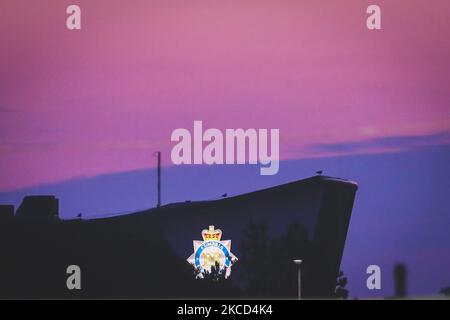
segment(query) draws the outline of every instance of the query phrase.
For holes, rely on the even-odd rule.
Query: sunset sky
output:
[[[4,191],[102,174],[154,167],[153,151],[163,150],[164,165],[170,165],[171,133],[176,128],[192,128],[194,120],[202,120],[205,127],[226,128],[279,128],[281,159],[319,158],[345,154],[366,154],[401,151],[423,145],[438,145],[450,142],[450,89],[450,23],[450,1],[375,1],[382,9],[382,31],[369,31],[366,27],[366,7],[373,2],[359,0],[213,1],[119,1],[3,0],[0,5],[0,160],[0,190]],[[70,31],[65,28],[66,6],[76,3],[82,9],[82,31]]]
[[[149,208],[155,204],[155,150],[163,153],[163,203],[187,200],[214,199],[226,192],[233,195],[304,178],[321,168],[327,174],[355,180],[359,184],[342,266],[349,280],[351,294],[358,296],[387,296],[392,294],[392,276],[390,270],[395,262],[405,262],[410,269],[411,293],[419,295],[436,294],[442,287],[450,285],[450,117],[450,0],[399,0],[393,1],[337,0],[162,0],[156,1],[76,0],[1,0],[0,8],[0,204],[18,204],[27,194],[54,194],[60,199],[61,217],[70,219],[80,212],[90,216]],[[280,128],[280,152],[282,160],[278,176],[259,176],[259,167],[237,166],[172,167],[169,155],[174,144],[170,140],[171,132],[178,128],[192,129],[194,120],[202,120],[205,128]],[[367,292],[365,268],[372,263],[379,264],[388,280],[381,292]],[[375,3],[382,8],[382,30],[370,31],[366,28],[366,6]],[[82,9],[82,30],[66,30],[66,6],[77,3]]]

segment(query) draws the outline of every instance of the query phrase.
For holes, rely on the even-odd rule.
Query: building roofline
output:
[[[159,208],[167,208],[183,204],[184,205],[187,203],[195,204],[204,203],[210,203],[218,201],[222,201],[226,199],[233,199],[268,191],[285,187],[292,185],[323,182],[337,183],[340,184],[347,185],[356,189],[355,192],[358,188],[358,184],[354,181],[346,179],[328,176],[321,175],[317,175],[307,178],[293,181],[274,186],[243,193],[236,195],[231,196],[224,198],[209,200],[201,200],[178,202],[170,203],[162,206]]]
[[[84,221],[95,220],[108,219],[112,218],[151,213],[180,206],[204,204],[209,203],[213,203],[218,201],[222,201],[230,199],[234,199],[264,192],[285,187],[292,185],[300,184],[319,183],[336,183],[346,185],[356,189],[357,191],[358,185],[355,181],[353,181],[346,179],[322,175],[316,175],[311,177],[282,184],[261,189],[232,196],[224,198],[209,200],[203,200],[189,201],[175,202],[163,205],[159,208],[155,207],[143,210],[136,211],[123,214],[113,215],[115,214],[100,216],[102,217],[94,217],[83,219]],[[75,219],[67,219],[70,220],[77,220]]]

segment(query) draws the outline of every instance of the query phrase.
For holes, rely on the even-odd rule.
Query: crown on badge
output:
[[[222,231],[219,229],[215,229],[214,226],[209,226],[209,231],[208,229],[204,229],[202,232],[202,236],[204,241],[208,241],[212,240],[216,241],[220,241],[222,235]]]

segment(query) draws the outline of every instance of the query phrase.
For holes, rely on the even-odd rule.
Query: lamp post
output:
[[[297,260],[293,260],[294,264],[297,266],[298,270],[298,300],[301,300],[301,265],[303,261],[299,259],[295,259]]]
[[[161,205],[161,153],[162,152],[158,151],[153,154],[153,155],[157,157],[157,207],[159,208]]]

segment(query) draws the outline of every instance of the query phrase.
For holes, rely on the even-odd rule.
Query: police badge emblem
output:
[[[187,260],[195,269],[199,271],[199,277],[202,278],[202,272],[205,271],[210,272],[212,267],[218,264],[221,270],[226,270],[225,278],[228,278],[231,272],[231,265],[239,259],[231,252],[231,240],[221,240],[222,232],[220,229],[215,229],[214,226],[209,226],[209,229],[202,230],[203,241],[194,240],[193,242],[194,252]]]

